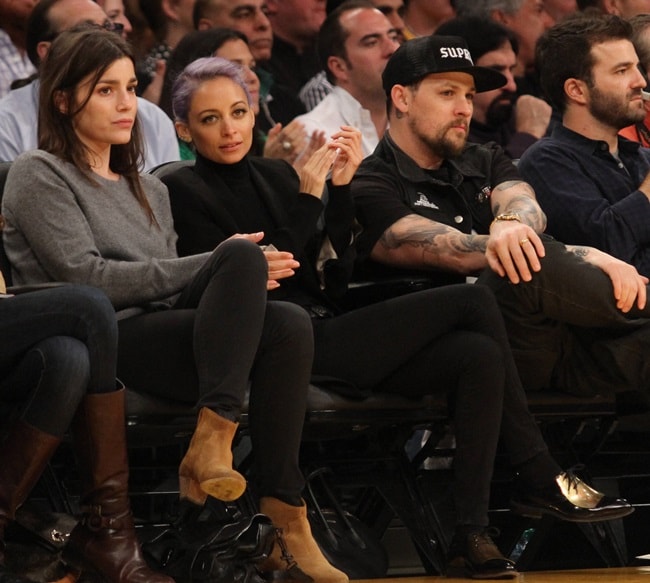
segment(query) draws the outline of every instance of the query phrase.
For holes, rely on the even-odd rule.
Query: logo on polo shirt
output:
[[[413,206],[419,206],[439,210],[439,207],[434,203],[430,201],[424,193],[418,192],[419,197],[418,200],[413,203]]]
[[[472,58],[468,49],[460,47],[440,47],[440,53],[442,58],[462,58],[468,61],[473,64]]]

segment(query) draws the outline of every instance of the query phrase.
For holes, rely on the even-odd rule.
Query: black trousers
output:
[[[643,390],[650,393],[650,308],[650,301],[643,311],[634,308],[626,315],[616,307],[611,280],[603,271],[589,264],[566,250],[565,246],[549,237],[544,237],[546,256],[541,259],[542,270],[534,274],[532,281],[513,285],[490,270],[485,271],[478,280],[494,291],[505,322],[516,363],[526,390],[538,390],[550,387],[579,395],[590,395],[626,390]]]
[[[267,263],[259,247],[240,238],[222,243],[184,291],[172,309],[133,317],[119,322],[118,377],[132,389],[180,401],[197,403],[198,407],[209,407],[226,418],[237,420],[250,385],[249,420],[254,460],[254,485],[261,496],[299,497],[305,482],[297,464],[306,407],[306,398],[313,355],[313,336],[309,317],[303,309],[291,303],[266,301]]]
[[[454,464],[455,479],[454,494],[458,524],[486,525],[490,486],[497,444],[500,435],[513,465],[519,465],[548,450],[528,409],[525,395],[510,351],[503,321],[493,294],[484,286],[463,284],[422,291],[368,306],[331,319],[314,320],[315,354],[314,373],[345,379],[361,388],[413,396],[431,393],[448,394],[453,414],[457,446]]]

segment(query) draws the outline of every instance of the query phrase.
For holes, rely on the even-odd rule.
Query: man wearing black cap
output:
[[[362,230],[357,247],[372,275],[404,274],[405,270],[428,276],[433,285],[463,282],[470,275],[480,275],[479,280],[493,289],[501,306],[519,371],[526,389],[554,388],[582,395],[650,386],[650,371],[642,348],[650,336],[650,313],[646,303],[646,280],[632,267],[596,249],[566,246],[542,235],[547,221],[536,201],[532,188],[519,177],[517,169],[499,146],[466,143],[475,93],[492,90],[505,84],[504,76],[493,70],[474,66],[462,38],[436,35],[407,41],[393,54],[384,71],[383,82],[387,94],[390,128],[373,154],[364,160],[351,186]],[[512,461],[525,484],[512,499],[513,509],[526,515],[550,513],[566,520],[586,522],[605,518],[604,508],[611,510],[620,503],[596,494],[597,503],[588,503],[584,490],[569,502],[543,474],[545,470],[526,460],[512,434],[536,430],[516,426],[514,411],[526,407],[524,392],[506,388],[501,435]],[[503,558],[478,523],[458,526],[450,549],[450,564],[464,563],[473,576],[485,577]],[[474,545],[477,535],[482,542],[480,555]]]
[[[512,159],[519,159],[525,150],[545,135],[551,118],[552,108],[544,100],[529,94],[518,96],[516,79],[514,74],[518,61],[518,42],[514,32],[494,20],[471,16],[455,18],[444,23],[436,30],[436,35],[450,35],[463,37],[468,45],[472,59],[477,65],[499,71],[506,77],[507,83],[496,90],[481,92],[475,96],[473,113],[469,136],[469,141],[484,144],[492,140],[500,145]]]

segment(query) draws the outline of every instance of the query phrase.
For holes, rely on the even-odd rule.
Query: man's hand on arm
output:
[[[502,277],[506,276],[514,284],[532,280],[532,273],[541,270],[539,258],[545,255],[544,246],[538,234],[544,231],[546,224],[545,216],[535,199],[533,189],[524,181],[508,181],[498,185],[492,192],[492,208],[495,218],[490,227],[490,232],[486,250],[486,257],[490,268]]]
[[[613,290],[618,309],[625,313],[629,312],[635,303],[640,310],[644,309],[646,304],[648,278],[639,274],[635,267],[595,248],[582,246],[567,245],[568,250],[585,261],[599,268],[609,276],[612,282]]]
[[[410,214],[393,223],[383,234],[372,250],[371,257],[378,262],[403,268],[438,269],[466,275],[474,274],[486,266],[485,253],[487,236],[465,234],[449,226],[431,220],[416,214]]]

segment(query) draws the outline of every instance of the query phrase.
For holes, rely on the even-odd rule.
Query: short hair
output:
[[[79,138],[74,127],[74,119],[84,108],[90,99],[97,83],[106,70],[114,63],[123,58],[129,58],[135,66],[135,60],[130,46],[120,35],[91,24],[82,24],[60,33],[52,43],[42,67],[39,98],[38,125],[38,147],[72,164],[94,182],[88,162],[89,151]],[[136,116],[136,123],[133,128],[131,139],[127,144],[112,145],[109,165],[112,171],[125,176],[134,195],[152,223],[156,223],[153,212],[143,191],[139,178],[139,173],[143,160],[141,131]],[[89,93],[82,102],[73,107],[75,95],[79,85],[90,77]],[[61,97],[67,101],[67,107],[61,108]]]
[[[515,54],[517,54],[519,47],[517,37],[512,30],[491,19],[486,19],[475,16],[467,16],[463,17],[457,17],[443,23],[436,30],[434,34],[438,35],[459,36],[465,39],[474,63],[485,54],[501,48],[506,42],[510,43]]]
[[[594,60],[591,50],[594,45],[613,40],[626,39],[632,41],[632,26],[626,21],[615,15],[587,16],[578,14],[567,18],[546,31],[538,41],[536,48],[536,60],[539,70],[541,87],[549,101],[562,113],[566,110],[567,102],[564,86],[566,79],[574,78],[585,81],[590,87],[594,86],[592,72]]]
[[[206,14],[212,6],[213,0],[196,0],[195,5],[194,3],[192,18],[193,16],[193,24],[195,29],[198,28],[199,22]]]
[[[526,0],[455,0],[454,4],[457,16],[472,16],[489,17],[493,11],[501,11],[507,14],[513,14],[519,11]]]
[[[162,42],[166,36],[168,26],[161,0],[138,0],[138,6],[148,25],[158,42]]]
[[[650,28],[650,14],[646,13],[643,13],[630,18],[628,22],[629,22],[633,29],[632,40],[637,54],[646,74],[650,72],[648,69],[650,69],[650,42],[644,39],[644,34],[647,29]]]
[[[376,9],[376,6],[369,0],[345,0],[342,4],[338,5],[333,11],[329,13],[320,28],[317,39],[317,47],[318,57],[322,68],[325,72],[329,83],[335,83],[336,79],[329,69],[328,64],[329,57],[334,56],[342,58],[347,62],[348,57],[345,47],[345,43],[350,34],[341,24],[341,16],[347,12],[361,8]]]
[[[185,35],[171,53],[167,63],[159,105],[167,114],[170,118],[174,118],[172,107],[172,88],[176,79],[186,66],[199,58],[210,57],[224,44],[233,40],[241,40],[248,44],[248,39],[243,33],[229,28],[214,28],[202,31],[193,31]]]
[[[178,121],[187,123],[191,102],[195,93],[204,82],[220,77],[228,78],[241,87],[245,93],[249,106],[253,105],[252,99],[241,73],[241,69],[238,65],[220,57],[207,57],[198,59],[188,65],[180,74],[173,85],[172,94],[172,106],[174,118]]]
[[[26,50],[28,57],[34,66],[38,68],[40,64],[40,60],[37,49],[39,43],[52,41],[57,35],[59,31],[55,30],[52,23],[49,18],[50,10],[59,0],[40,0],[34,7],[28,19],[26,27]]]

